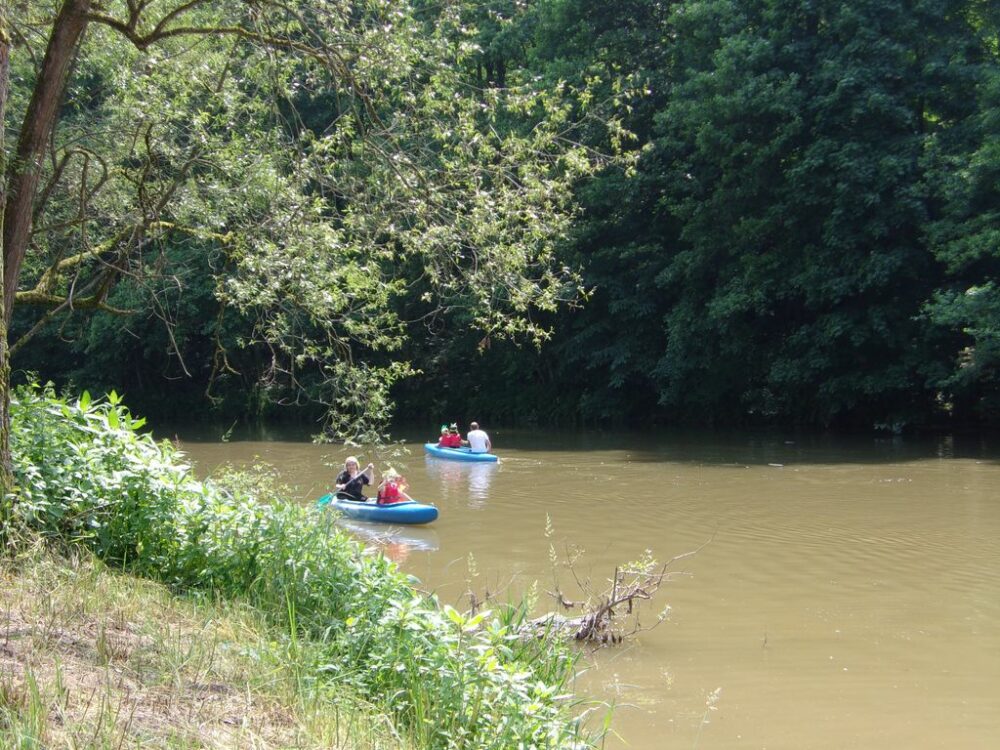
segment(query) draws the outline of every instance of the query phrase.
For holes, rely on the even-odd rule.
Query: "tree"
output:
[[[993,387],[995,243],[995,105],[988,79],[996,68],[997,4],[971,0],[919,3],[764,1],[755,2],[629,3],[628,11],[608,19],[608,5],[582,0],[541,3],[529,63],[536,74],[616,71],[644,96],[629,98],[624,123],[638,138],[639,159],[633,175],[610,170],[580,187],[584,211],[562,256],[580,271],[591,298],[583,309],[562,309],[555,316],[556,335],[540,356],[490,353],[487,366],[467,378],[485,383],[493,373],[533,367],[548,390],[512,394],[532,413],[545,417],[713,423],[781,422],[820,426],[898,425],[940,418],[942,404],[955,403],[954,416]]]
[[[481,53],[472,58],[485,76],[502,69],[507,80],[537,79],[551,89],[564,87],[574,108],[575,138],[600,153],[616,154],[603,170],[576,186],[582,209],[557,251],[563,265],[579,270],[587,295],[585,304],[565,305],[542,319],[553,333],[540,348],[478,337],[453,317],[435,319],[434,338],[415,355],[429,377],[406,382],[400,389],[402,402],[433,404],[433,410],[455,413],[470,411],[494,421],[630,420],[646,418],[656,407],[656,396],[645,366],[655,364],[663,335],[649,299],[660,238],[650,235],[649,211],[656,200],[648,173],[631,171],[653,128],[653,115],[664,102],[667,75],[663,29],[671,6],[644,0],[613,4],[592,0],[561,0],[520,4],[500,0],[476,6],[491,22],[479,24]]]
[[[387,386],[411,370],[409,363],[387,360],[377,367],[358,360],[358,353],[397,350],[405,333],[390,303],[412,280],[397,271],[417,272],[426,286],[428,304],[468,308],[470,320],[490,336],[544,335],[530,316],[578,293],[572,273],[553,263],[553,247],[573,216],[572,180],[592,169],[592,157],[567,139],[569,111],[557,94],[520,85],[476,90],[462,78],[463,60],[476,51],[457,6],[419,14],[401,3],[187,1],[164,8],[139,1],[62,0],[57,8],[33,3],[21,8],[14,36],[21,87],[12,101],[23,102],[14,159],[7,173],[4,234],[6,322],[11,320],[13,301],[45,309],[28,334],[55,315],[87,308],[128,315],[108,301],[121,280],[149,293],[154,310],[169,323],[170,311],[156,297],[175,280],[165,248],[186,242],[218,253],[217,297],[253,322],[242,344],[266,350],[272,380],[294,385],[309,380],[334,415],[365,413],[376,419],[388,414]],[[505,123],[532,117],[532,128],[516,131]],[[325,121],[309,121],[309,109],[329,112]],[[34,46],[46,38],[44,58]]]
[[[677,66],[683,73],[661,118],[660,147],[677,178],[665,192],[670,217],[682,223],[658,282],[669,303],[664,320],[670,343],[656,371],[663,401],[677,411],[738,412],[811,424],[899,424],[929,417],[936,397],[921,370],[937,354],[929,348],[919,310],[941,277],[941,269],[926,243],[926,230],[934,215],[924,155],[935,140],[947,139],[973,115],[981,42],[970,26],[969,1],[910,3],[820,3],[768,1],[745,4],[710,3],[675,16]]]
[[[934,292],[925,309],[934,331],[947,337],[947,360],[927,374],[933,383],[942,389],[946,402],[961,416],[995,420],[1000,413],[1000,287],[996,284],[1000,274],[1000,52],[994,43],[993,54],[983,57],[984,72],[976,115],[968,120],[959,144],[936,143],[932,162],[941,209],[930,229],[933,251],[946,270],[945,282]],[[983,34],[999,26],[996,20],[983,26]]]
[[[8,5],[5,3],[0,6],[0,206],[6,205],[6,193],[7,155],[5,135],[6,111],[9,87],[9,56],[10,44],[8,10]],[[7,506],[4,496],[12,485],[12,470],[9,445],[10,431],[9,397],[2,397],[0,401],[0,508]],[[8,317],[0,313],[0,393],[9,394],[10,386],[10,364],[7,339]],[[0,286],[0,311],[6,310],[6,297],[1,283]],[[0,280],[4,277],[5,264],[3,254],[0,252]],[[4,212],[0,210],[0,238],[4,235]]]
[[[930,164],[928,154],[943,153],[963,164],[970,154],[968,128],[976,116],[983,57],[995,40],[996,23],[983,21],[986,4],[971,0],[925,3],[844,3],[773,0],[645,5],[647,14],[666,13],[663,23],[621,24],[619,37],[577,12],[570,27],[551,34],[561,41],[590,32],[595,58],[645,72],[650,95],[633,103],[638,116],[628,123],[645,143],[633,178],[609,174],[584,186],[585,221],[576,227],[572,251],[581,261],[584,284],[595,291],[586,309],[559,313],[554,362],[560,395],[572,387],[591,418],[650,416],[674,422],[728,423],[776,421],[812,425],[895,425],[934,417],[940,389],[930,376],[946,349],[921,310],[942,282],[944,268],[927,241],[930,226],[954,208],[944,207],[935,183],[947,171]],[[566,0],[557,6],[587,9],[588,2]],[[968,214],[990,225],[981,209]]]

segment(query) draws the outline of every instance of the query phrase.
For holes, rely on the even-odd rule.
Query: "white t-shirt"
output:
[[[487,452],[489,439],[487,433],[480,429],[468,431],[467,438],[471,453],[483,453]]]

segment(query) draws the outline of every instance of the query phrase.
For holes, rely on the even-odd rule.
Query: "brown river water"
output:
[[[467,591],[521,594],[537,582],[540,612],[557,608],[547,595],[556,574],[569,599],[579,594],[570,571],[550,559],[575,554],[574,576],[602,591],[616,566],[650,552],[660,561],[700,548],[671,568],[679,572],[640,613],[640,624],[650,627],[667,604],[669,618],[618,646],[587,651],[577,692],[616,706],[608,748],[744,748],[838,750],[845,748],[991,749],[1000,747],[1000,451],[996,438],[914,440],[631,434],[545,435],[493,430],[490,435],[501,460],[497,465],[459,463],[424,457],[420,434],[413,434],[408,454],[358,455],[382,468],[391,464],[407,476],[412,496],[440,507],[440,519],[430,526],[396,530],[355,523],[348,529],[390,556],[448,603],[467,609]],[[181,443],[203,475],[222,464],[264,460],[277,466],[299,502],[308,503],[326,491],[347,450],[282,439],[225,442],[190,440]]]

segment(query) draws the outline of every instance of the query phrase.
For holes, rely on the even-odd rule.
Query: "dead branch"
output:
[[[664,608],[653,625],[645,627],[639,622],[638,609],[642,602],[652,601],[662,587],[679,576],[689,576],[687,572],[670,570],[675,563],[696,554],[708,544],[710,539],[696,549],[676,556],[661,565],[648,553],[642,559],[617,567],[603,592],[595,593],[589,580],[580,580],[571,562],[567,564],[575,580],[585,595],[582,601],[569,600],[557,586],[555,590],[547,592],[565,609],[583,608],[583,614],[571,617],[555,612],[550,612],[526,622],[521,629],[522,636],[537,637],[554,632],[570,637],[577,641],[597,645],[616,644],[637,633],[657,626],[667,617],[670,607]]]

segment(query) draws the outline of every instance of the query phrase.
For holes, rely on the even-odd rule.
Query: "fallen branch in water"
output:
[[[691,574],[669,570],[677,562],[694,555],[708,544],[710,539],[695,550],[676,556],[662,564],[655,560],[649,551],[641,559],[616,568],[608,587],[596,596],[589,580],[581,581],[576,575],[572,562],[568,564],[575,580],[585,595],[582,601],[569,600],[557,585],[556,590],[547,592],[565,609],[583,609],[582,614],[571,617],[552,612],[527,621],[521,628],[522,634],[538,637],[556,631],[581,642],[603,645],[619,643],[638,632],[651,629],[666,619],[670,610],[669,604],[661,611],[655,625],[643,627],[637,614],[640,602],[652,600],[662,586],[678,576]]]

